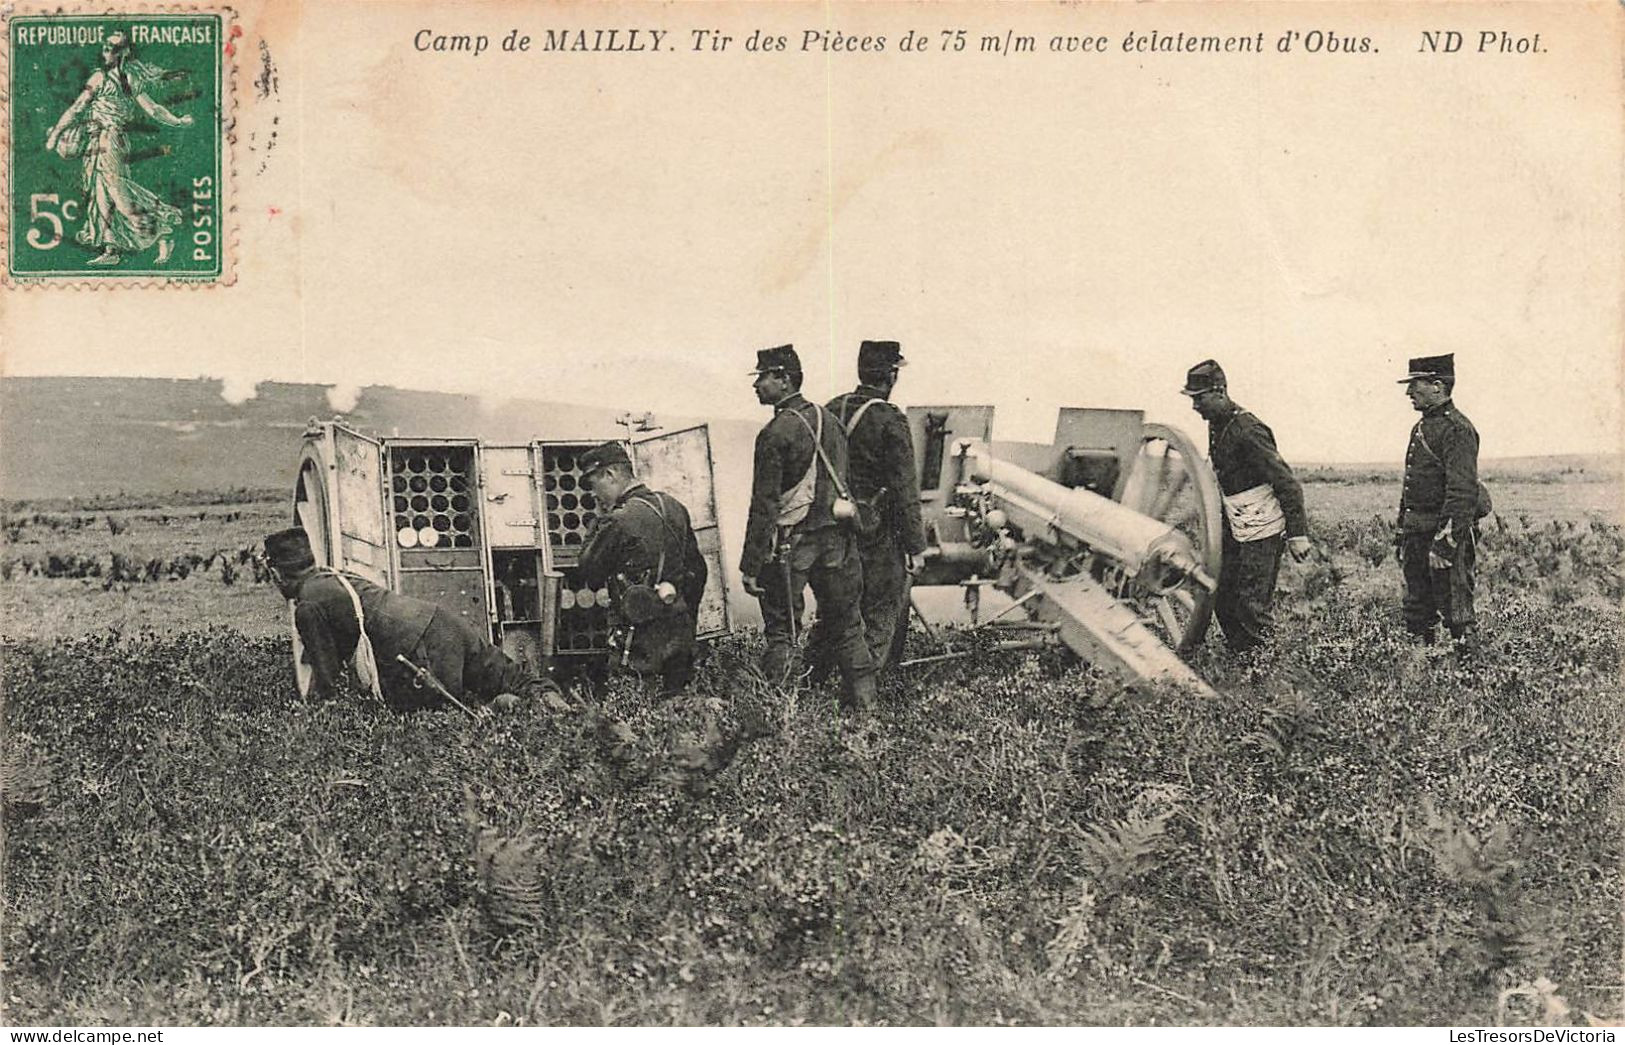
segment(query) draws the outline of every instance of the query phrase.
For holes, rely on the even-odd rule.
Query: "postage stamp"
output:
[[[5,276],[10,283],[29,285],[218,284],[231,282],[230,139],[233,21],[228,7],[178,11],[12,13],[4,19],[7,94]]]

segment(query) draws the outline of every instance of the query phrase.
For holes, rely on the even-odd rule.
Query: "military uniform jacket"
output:
[[[296,596],[295,625],[314,676],[314,686],[321,692],[332,692],[343,674],[345,666],[354,655],[360,632],[351,597],[332,572],[316,572],[302,581]],[[437,608],[433,603],[394,593],[360,577],[346,573],[361,603],[368,633],[379,665],[392,664],[397,654],[412,655],[429,628]]]
[[[826,411],[797,392],[776,405],[774,417],[758,434],[755,441],[752,492],[740,568],[743,576],[754,578],[774,555],[780,498],[803,479],[814,457],[813,432],[818,429],[817,412],[823,412],[822,444],[830,463],[846,483],[848,470],[848,446],[842,425]],[[837,492],[829,470],[820,462],[816,471],[814,497],[806,518],[791,529],[793,535],[838,525],[831,511]]]
[[[578,567],[581,578],[595,588],[619,573],[631,582],[652,584],[664,579],[674,584],[692,612],[697,612],[709,571],[700,551],[687,509],[675,498],[636,482],[625,490],[608,512],[599,517],[581,552]],[[657,565],[661,575],[655,576]]]
[[[878,502],[883,528],[896,537],[906,552],[916,555],[925,549],[918,483],[910,429],[904,412],[887,400],[884,391],[861,383],[853,392],[831,399],[828,408],[845,430],[852,417],[864,411],[848,437],[851,494],[860,501],[869,501],[884,491]],[[874,404],[864,410],[864,403]]]
[[[1280,455],[1270,428],[1250,412],[1239,409],[1228,417],[1209,422],[1209,458],[1218,478],[1222,494],[1230,496],[1266,483],[1271,487],[1283,510],[1286,537],[1307,536],[1307,520],[1301,483]]]
[[[1469,533],[1477,517],[1479,436],[1471,422],[1448,400],[1425,411],[1413,428],[1408,445],[1400,507],[1400,525],[1403,532]]]

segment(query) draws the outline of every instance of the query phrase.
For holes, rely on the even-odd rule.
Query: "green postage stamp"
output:
[[[14,284],[97,284],[227,283],[231,282],[230,109],[234,43],[232,14],[226,7],[163,11],[11,13],[5,17],[7,210],[5,277]]]

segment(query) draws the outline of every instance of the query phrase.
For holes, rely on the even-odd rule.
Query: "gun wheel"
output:
[[[1158,424],[1145,424],[1141,444],[1124,481],[1121,503],[1141,514],[1167,523],[1190,539],[1198,561],[1216,583],[1219,576],[1222,548],[1222,499],[1216,476],[1193,442],[1180,430]],[[1213,607],[1214,594],[1189,577],[1171,589],[1156,590],[1132,583],[1126,594],[1167,642],[1183,655],[1201,643],[1205,636]]]
[[[329,550],[331,544],[329,502],[326,480],[327,468],[321,454],[307,449],[302,459],[295,490],[293,524],[302,527],[309,538],[316,563],[322,566],[332,565]],[[297,690],[301,696],[308,694],[313,680],[312,668],[304,661],[302,645],[296,629],[290,628],[292,632],[292,653]],[[293,611],[290,606],[290,626]]]

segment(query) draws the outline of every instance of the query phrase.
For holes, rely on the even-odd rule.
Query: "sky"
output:
[[[1618,451],[1621,445],[1621,36],[1612,5],[1529,7],[1299,5],[674,5],[240,5],[245,30],[238,91],[236,284],[205,289],[17,290],[0,305],[4,373],[223,377],[238,397],[260,380],[372,384],[614,405],[698,417],[759,417],[747,374],[758,348],[794,342],[820,397],[849,387],[861,338],[898,339],[910,362],[895,398],[904,403],[994,403],[1000,438],[1048,439],[1058,406],[1128,407],[1200,431],[1179,389],[1186,368],[1211,356],[1225,365],[1234,398],[1269,422],[1289,460],[1397,461],[1414,417],[1397,383],[1411,355],[1456,354],[1459,404],[1480,428],[1485,456]],[[479,33],[663,26],[679,50],[653,54],[425,54],[412,46],[418,28]],[[1278,35],[1296,25],[1372,37],[1372,54],[1138,55],[1116,49],[1128,30]],[[1039,54],[899,54],[901,32],[949,25],[1033,34]],[[1467,34],[1491,24],[1542,34],[1543,54],[1419,55],[1421,29],[1458,27]],[[795,50],[807,27],[889,37],[886,53],[828,54]],[[1044,52],[1052,34],[1105,34],[1112,49],[1089,57]],[[728,53],[688,53],[689,28],[719,26],[737,37]],[[790,37],[790,54],[746,53],[741,42],[755,28]],[[79,175],[64,161],[64,192]]]

